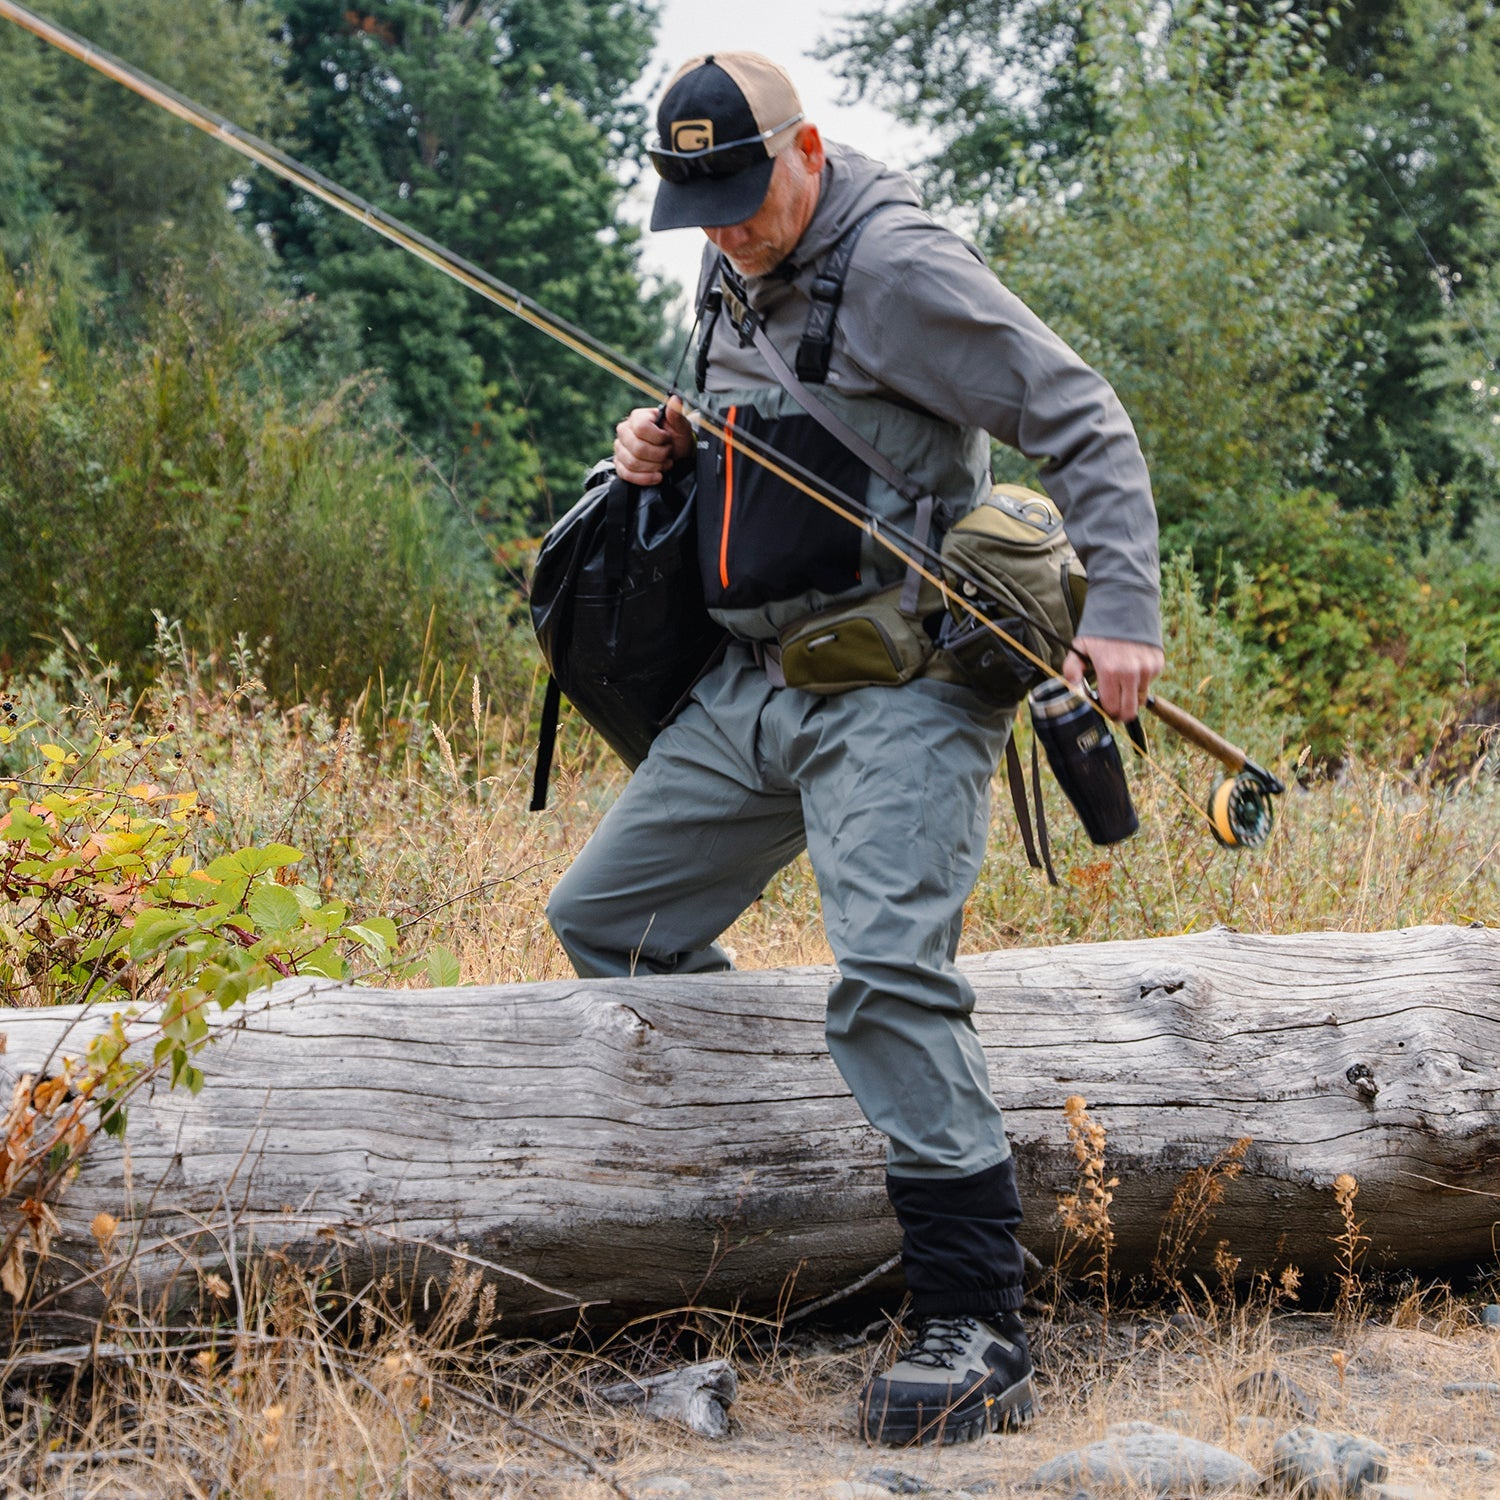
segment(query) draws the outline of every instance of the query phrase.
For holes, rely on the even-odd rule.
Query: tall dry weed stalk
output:
[[[1354,1204],[1359,1190],[1357,1179],[1351,1173],[1341,1173],[1334,1179],[1333,1190],[1342,1220],[1342,1231],[1333,1239],[1338,1253],[1338,1271],[1339,1291],[1336,1306],[1336,1317],[1340,1322],[1353,1323],[1361,1315],[1366,1299],[1364,1286],[1359,1273],[1359,1264],[1370,1238],[1362,1232],[1362,1222],[1356,1217]]]
[[[1097,1284],[1106,1321],[1110,1310],[1111,1258],[1115,1237],[1110,1209],[1119,1178],[1106,1175],[1106,1133],[1103,1125],[1089,1116],[1085,1099],[1080,1095],[1071,1095],[1063,1102],[1069,1142],[1077,1164],[1076,1190],[1058,1198],[1058,1216],[1064,1232],[1063,1246],[1059,1256],[1060,1268],[1075,1254],[1083,1256],[1083,1279]]]
[[[1211,1224],[1216,1208],[1222,1201],[1229,1187],[1243,1172],[1245,1155],[1252,1143],[1252,1137],[1241,1137],[1223,1150],[1210,1162],[1187,1173],[1176,1189],[1161,1229],[1152,1265],[1152,1278],[1165,1290],[1179,1289],[1186,1263]]]

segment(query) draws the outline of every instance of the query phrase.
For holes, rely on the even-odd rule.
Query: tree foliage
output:
[[[1205,548],[1237,535],[1235,496],[1327,473],[1341,426],[1358,406],[1358,381],[1373,356],[1363,314],[1375,280],[1351,214],[1339,206],[1343,179],[1330,154],[1307,21],[1291,13],[1264,18],[1210,0],[1177,5],[1166,19],[1146,0],[1086,0],[1064,25],[1048,6],[1006,5],[1032,62],[1062,48],[1071,61],[1067,83],[1023,106],[1020,79],[992,78],[975,87],[1014,93],[1006,118],[1029,108],[998,166],[1006,197],[969,185],[963,200],[1000,275],[1116,384],[1141,433],[1170,542]],[[952,17],[940,21],[944,72],[986,72],[949,32]],[[956,144],[940,160],[951,171]]]
[[[383,674],[393,685],[420,678],[425,653],[493,675],[503,671],[508,633],[493,574],[473,529],[393,429],[366,425],[357,384],[329,391],[316,401],[290,402],[268,375],[265,355],[279,334],[275,318],[245,320],[235,302],[213,303],[175,287],[128,337],[112,334],[61,273],[42,262],[17,280],[0,271],[0,661],[34,664],[65,629],[138,685],[151,672],[159,615],[182,622],[189,645],[227,655],[240,640],[256,653],[267,685],[284,700],[310,693],[345,704]]]
[[[1259,659],[1261,692],[1296,719],[1320,756],[1381,736],[1403,757],[1431,748],[1444,716],[1486,721],[1500,705],[1500,643],[1494,624],[1500,518],[1477,497],[1500,461],[1500,379],[1478,345],[1500,343],[1500,287],[1493,278],[1500,209],[1485,101],[1497,100],[1492,5],[1422,0],[1358,0],[1329,9],[1306,0],[1090,0],[1065,8],[1043,0],[968,0],[952,8],[911,1],[862,15],[836,45],[849,80],[935,132],[939,145],[922,169],[930,194],[970,226],[1002,276],[1116,384],[1141,433],[1163,514],[1167,549],[1187,546]],[[1477,515],[1466,543],[1451,536]]]
[[[1349,0],[1341,12],[1342,23],[1327,41],[1329,65],[1321,79],[1332,112],[1336,143],[1350,171],[1346,192],[1361,208],[1366,241],[1390,272],[1375,310],[1386,358],[1369,373],[1365,420],[1351,432],[1345,447],[1358,483],[1344,488],[1345,498],[1387,504],[1397,498],[1403,473],[1451,488],[1459,518],[1466,521],[1493,486],[1494,468],[1472,450],[1491,411],[1475,411],[1465,388],[1487,361],[1469,324],[1474,283],[1483,281],[1495,256],[1500,160],[1490,145],[1491,122],[1500,114],[1500,12],[1490,0]],[[1428,372],[1435,324],[1448,325],[1451,355],[1465,343],[1467,375],[1447,383],[1435,407]]]
[[[282,37],[282,73],[302,104],[287,145],[296,155],[612,344],[649,356],[661,333],[661,306],[642,297],[635,233],[618,223],[622,188],[615,161],[639,134],[638,110],[622,102],[649,49],[651,11],[637,0],[548,0],[380,0],[356,13],[341,0],[291,0]],[[458,489],[490,516],[529,526],[548,509],[552,488],[570,491],[602,440],[601,414],[620,404],[616,383],[345,219],[277,185],[253,193],[248,209],[266,227],[294,288],[329,307],[317,337],[346,335],[352,360],[386,370],[403,424]]]
[[[54,215],[88,256],[102,286],[138,296],[160,283],[165,264],[176,263],[197,283],[211,276],[254,293],[263,273],[264,255],[230,212],[232,185],[244,168],[238,157],[209,144],[200,132],[8,23],[0,29],[0,240],[13,256],[25,254],[38,224]],[[269,6],[262,0],[52,0],[48,16],[254,131],[265,131],[285,111],[284,98],[271,65]]]

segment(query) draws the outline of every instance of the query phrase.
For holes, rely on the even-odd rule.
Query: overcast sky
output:
[[[843,140],[892,165],[904,166],[923,155],[916,134],[901,127],[875,106],[839,104],[843,86],[827,65],[807,55],[818,42],[832,33],[843,19],[857,10],[877,8],[879,0],[754,0],[733,7],[692,0],[662,0],[658,51],[643,81],[641,94],[653,108],[666,78],[688,57],[711,51],[754,50],[785,66],[795,83],[810,119],[819,125],[827,138]],[[644,234],[644,258],[647,269],[690,286],[695,283],[703,236],[696,228]],[[647,220],[655,179],[652,173],[636,195],[635,211],[643,225]]]

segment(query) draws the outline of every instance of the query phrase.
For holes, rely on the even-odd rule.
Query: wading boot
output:
[[[1013,1312],[1003,1312],[984,1319],[972,1316],[915,1318],[896,1363],[869,1383],[860,1400],[861,1429],[867,1441],[898,1445],[969,1441],[1029,1421],[1036,1407],[1032,1364],[1020,1318]]]

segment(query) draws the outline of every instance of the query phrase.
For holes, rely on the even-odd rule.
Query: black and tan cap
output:
[[[704,153],[688,160],[692,169],[678,181],[664,176],[658,187],[651,220],[652,230],[693,226],[718,227],[742,222],[759,210],[768,190],[776,156],[794,145],[803,113],[801,101],[786,71],[758,53],[740,51],[708,54],[689,59],[674,75],[658,108],[659,146],[652,152],[676,166],[679,153]],[[737,169],[717,172],[713,152],[733,146],[745,148],[726,157]]]

